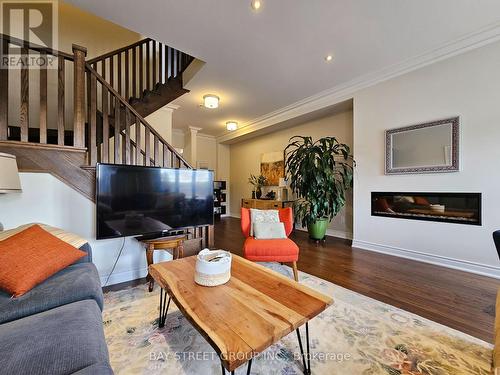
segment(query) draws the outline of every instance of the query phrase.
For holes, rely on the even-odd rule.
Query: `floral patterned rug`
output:
[[[309,323],[312,362],[312,374],[345,375],[431,375],[490,374],[492,353],[492,346],[485,342],[413,314],[353,292],[321,279],[304,273],[300,273],[300,282],[334,298],[334,305]],[[157,328],[159,296],[159,287],[149,294],[145,285],[105,294],[104,327],[110,355],[111,364],[116,374],[175,374],[202,375],[221,374],[220,361],[211,347],[181,314],[175,305],[171,304],[164,329]],[[304,374],[296,335],[294,331],[254,359],[251,375],[293,375]],[[264,264],[272,269],[291,276],[291,269],[277,264]],[[246,365],[237,370],[235,374],[246,374]]]

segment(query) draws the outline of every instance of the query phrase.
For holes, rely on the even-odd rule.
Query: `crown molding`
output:
[[[214,135],[203,133],[196,132],[196,136],[200,138],[204,138],[208,139],[215,140],[218,138]],[[177,128],[173,128],[172,131],[173,135],[174,134],[185,136],[187,134],[189,134],[189,131]],[[202,128],[198,128],[196,129],[200,129]]]
[[[199,138],[203,138],[212,140],[216,140],[217,137],[216,136],[204,133],[197,133],[197,135]]]
[[[203,129],[201,127],[189,126],[188,127],[188,128],[191,133],[195,133],[195,134],[199,132],[199,131]]]
[[[478,31],[468,34],[427,52],[375,72],[364,75],[345,83],[323,91],[245,123],[235,131],[223,133],[216,138],[219,143],[234,143],[239,138],[254,132],[265,129],[291,119],[341,102],[352,98],[356,92],[429,65],[484,46],[500,40],[500,21]]]

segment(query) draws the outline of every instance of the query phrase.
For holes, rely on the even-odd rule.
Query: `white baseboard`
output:
[[[326,235],[346,239],[351,240],[353,239],[353,235],[352,232],[343,231],[331,229],[327,229]]]
[[[125,271],[121,272],[114,272],[109,278],[107,285],[108,286],[138,279],[146,277],[147,273],[147,268],[141,268],[143,269],[138,269]],[[101,284],[103,287],[109,275],[101,275],[100,278]]]
[[[353,236],[351,232],[349,232],[338,230],[328,228],[325,235],[330,236],[345,239],[352,240]],[[307,228],[305,228],[301,227],[297,225],[295,229],[300,231],[307,232]]]
[[[413,260],[436,265],[472,273],[495,278],[500,279],[500,267],[497,267],[468,261],[455,259],[451,258],[408,249],[399,248],[391,246],[373,243],[360,240],[353,240],[352,247],[361,249],[400,257]]]

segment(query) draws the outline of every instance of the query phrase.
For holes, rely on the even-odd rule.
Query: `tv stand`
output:
[[[146,255],[148,267],[148,271],[147,280],[149,284],[148,290],[152,293],[154,285],[154,280],[151,276],[149,272],[149,267],[153,262],[153,254],[155,250],[170,250],[172,253],[172,257],[174,260],[183,258],[184,254],[183,242],[187,239],[185,234],[179,235],[172,234],[170,235],[164,235],[160,238],[156,237],[149,239],[142,238],[140,241],[142,243],[146,246]],[[170,231],[167,233],[180,232],[178,231]]]

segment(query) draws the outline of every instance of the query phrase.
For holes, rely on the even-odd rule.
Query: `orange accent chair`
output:
[[[291,263],[293,270],[295,280],[298,281],[297,260],[298,262],[299,249],[296,243],[288,238],[282,239],[256,239],[250,236],[251,217],[249,208],[241,208],[241,229],[246,239],[244,243],[243,250],[244,257],[249,260],[259,262],[270,262]],[[294,220],[292,208],[288,208],[278,209],[280,221],[284,224],[287,237],[292,233]]]

